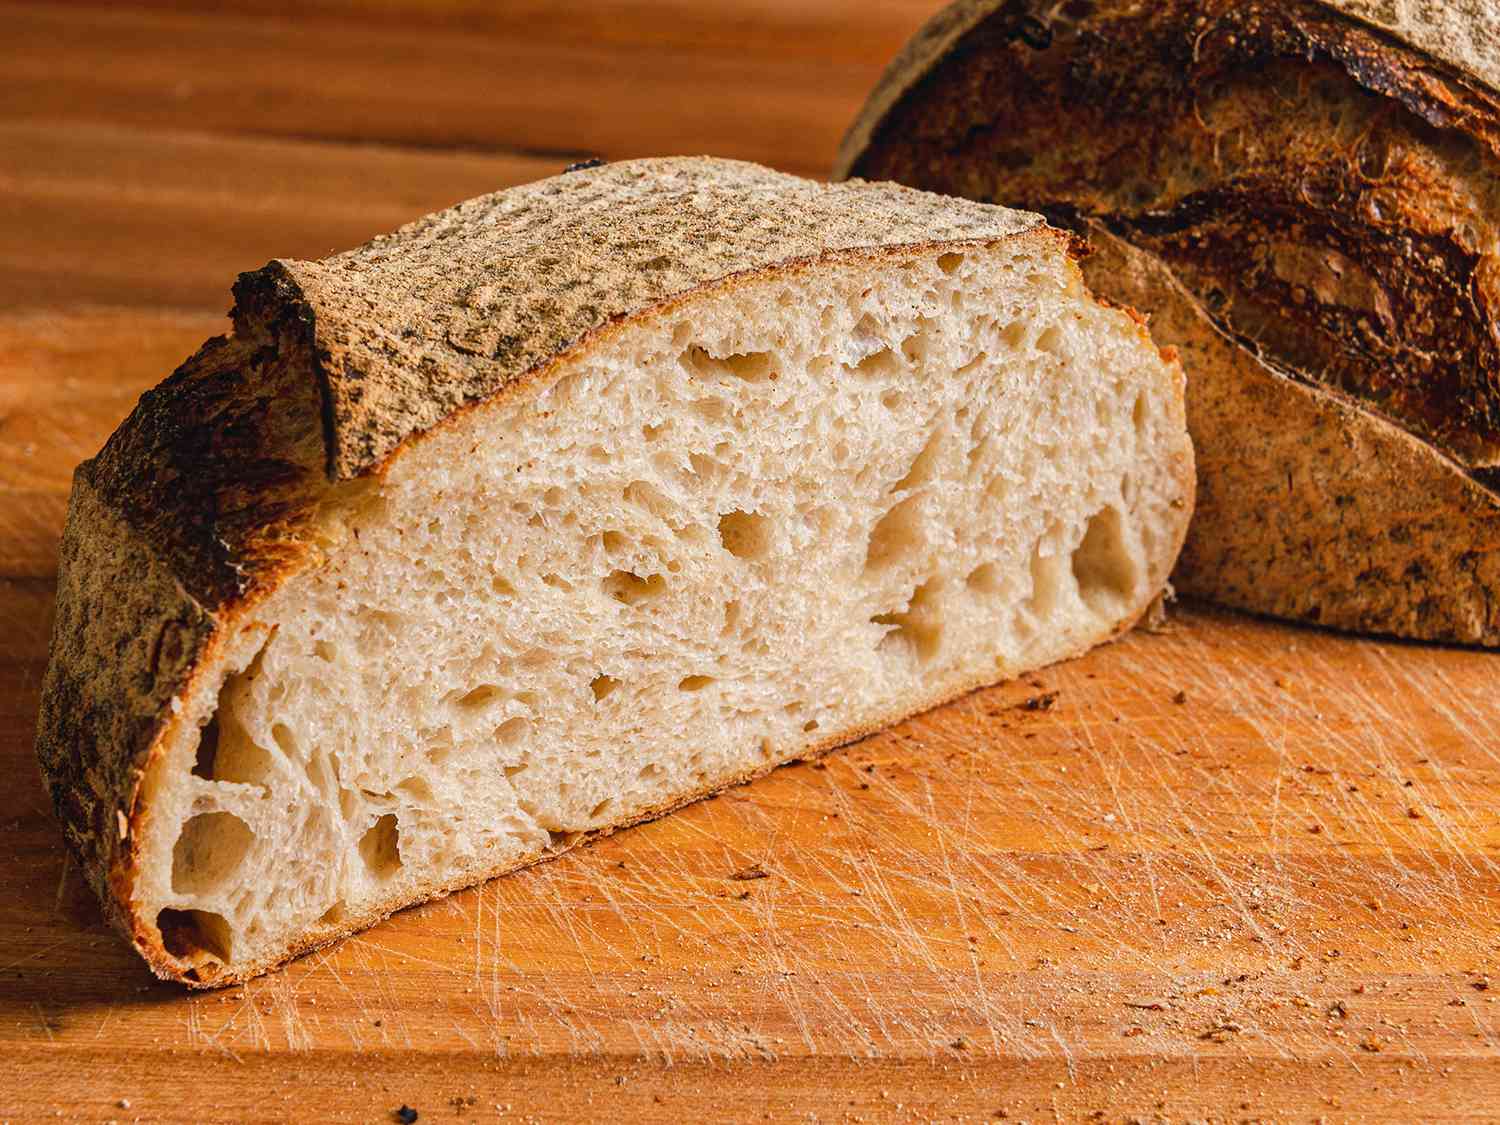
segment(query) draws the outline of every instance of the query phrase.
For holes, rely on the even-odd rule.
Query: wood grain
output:
[[[909,0],[601,0],[597,3],[343,0],[157,2],[122,5],[0,4],[0,682],[0,767],[11,780],[0,840],[0,1121],[386,1121],[405,1102],[429,1121],[638,1119],[1011,1120],[1497,1120],[1500,1092],[1500,787],[1493,655],[1346,638],[1186,607],[1164,634],[1143,633],[1029,681],[980,693],[811,765],[800,765],[546,865],[418,909],[246,987],[195,997],[156,983],[110,931],[67,861],[31,756],[35,712],[50,623],[56,546],[70,476],[136,400],[205,337],[222,330],[233,274],[279,255],[323,255],[462,197],[550,173],[572,155],[711,150],[817,173],[882,62],[936,4]]]
[[[48,568],[72,460],[101,439],[132,397],[219,323],[210,316],[120,311],[0,319],[6,423],[0,430],[0,522],[7,546],[0,592],[0,760],[15,782],[0,832],[0,1119],[31,1120],[58,1108],[80,1119],[233,1121],[255,1119],[380,1120],[404,1101],[441,1120],[689,1113],[697,1118],[1074,1116],[1392,1118],[1485,1115],[1500,1102],[1500,1027],[1490,982],[1500,950],[1500,738],[1491,654],[1344,638],[1192,608],[1178,612],[1166,633],[1143,633],[1025,682],[979,693],[813,764],[800,765],[554,862],[416,910],[246,987],[195,997],[154,981],[111,932],[66,861],[30,756],[52,591]],[[732,878],[757,865],[766,879]],[[1051,708],[1025,706],[1056,691]]]

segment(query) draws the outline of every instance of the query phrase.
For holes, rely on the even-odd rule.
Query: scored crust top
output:
[[[1413,48],[1451,66],[1469,78],[1500,93],[1500,5],[1494,0],[1317,0],[1323,7],[1381,30]],[[1014,7],[1014,0],[957,0],[926,22],[891,61],[842,141],[832,174],[835,180],[849,176],[886,118],[904,96],[934,68],[967,33],[1002,8]]]

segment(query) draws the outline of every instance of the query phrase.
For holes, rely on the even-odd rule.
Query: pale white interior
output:
[[[143,916],[160,919],[169,948],[204,978],[265,963],[334,929],[563,848],[582,832],[618,824],[802,753],[810,746],[1082,650],[1142,608],[1165,581],[1188,509],[1178,473],[1187,449],[1178,381],[1123,313],[1093,304],[1066,272],[1061,254],[1028,244],[822,267],[703,295],[568,362],[539,390],[472,412],[418,442],[358,504],[329,517],[333,561],[286,584],[242,635],[149,788],[145,866],[136,893]]]

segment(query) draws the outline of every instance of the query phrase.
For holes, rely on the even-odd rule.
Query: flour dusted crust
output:
[[[819,185],[746,164],[704,158],[638,161],[582,170],[471,201],[323,262],[274,262],[236,284],[233,335],[211,341],[143,400],[97,456],[78,469],[62,546],[56,626],[38,730],[38,754],[66,836],[110,917],[160,975],[203,987],[243,979],[408,905],[526,864],[770,769],[783,760],[818,753],[1001,676],[1001,669],[912,689],[857,723],[762,747],[763,760],[581,831],[557,832],[551,846],[492,862],[482,860],[327,915],[269,952],[225,964],[187,947],[139,900],[170,804],[164,762],[179,761],[213,713],[227,674],[243,678],[280,626],[257,616],[296,581],[349,554],[353,518],[412,453],[483,412],[499,410],[565,364],[598,351],[626,331],[645,331],[701,297],[781,279],[792,285],[826,267],[869,271],[1007,245],[1057,258],[1072,244],[1033,215],[933,196],[888,184]],[[1069,641],[1051,658],[1074,654],[1129,626],[1155,595],[1180,547],[1193,499],[1192,457],[1182,428],[1181,371],[1158,355],[1142,327],[1120,316],[1114,331],[1149,364],[1144,378],[1165,405],[1163,440],[1174,452],[1159,467],[1163,537],[1151,550],[1139,590],[1101,632]],[[1092,307],[1069,263],[1066,290]]]
[[[1208,350],[1185,347],[1192,427],[1201,455],[1199,514],[1176,579],[1180,589],[1243,608],[1347,628],[1435,640],[1500,645],[1493,557],[1500,418],[1500,10],[1485,2],[1344,0],[1272,2],[1088,0],[1077,3],[956,3],[929,22],[892,64],[847,135],[835,170],[1039,210],[1103,248],[1084,268],[1095,291],[1143,309],[1161,343],[1183,345],[1167,323],[1215,337]],[[1288,419],[1303,438],[1298,451],[1288,446]]]

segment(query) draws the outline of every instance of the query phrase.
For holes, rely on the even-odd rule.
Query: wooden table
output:
[[[0,760],[9,783],[0,836],[0,1121],[388,1121],[406,1103],[425,1121],[651,1119],[1395,1119],[1500,1118],[1500,712],[1493,701],[1498,657],[1478,652],[1363,641],[1186,607],[1164,633],[1142,634],[1025,682],[980,693],[811,765],[801,765],[549,864],[414,911],[248,986],[197,996],[155,982],[108,929],[61,849],[30,747],[52,602],[55,547],[72,465],[95,450],[141,392],[222,324],[233,274],[276,256],[323,254],[467,195],[550,173],[575,156],[714,150],[817,174],[883,61],[934,5],[916,0],[599,0],[593,3],[367,0],[161,3],[101,6],[0,4]]]

